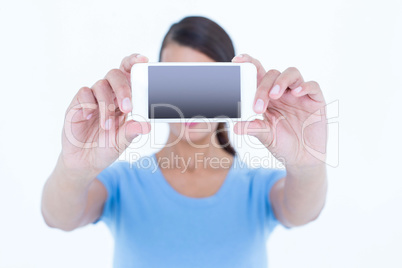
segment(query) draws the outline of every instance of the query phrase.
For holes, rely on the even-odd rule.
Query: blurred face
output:
[[[171,135],[174,135],[177,139],[191,143],[196,144],[205,144],[211,142],[211,139],[217,128],[218,124],[217,122],[201,122],[199,123],[169,123]],[[180,45],[172,42],[163,49],[161,57],[161,61],[166,62],[216,62],[204,54],[200,52],[189,47]]]

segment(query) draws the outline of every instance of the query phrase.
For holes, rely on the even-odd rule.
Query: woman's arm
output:
[[[270,196],[275,215],[285,226],[299,226],[314,220],[319,214],[324,205],[327,190],[326,163],[327,126],[325,106],[325,101],[319,85],[314,81],[305,82],[298,69],[292,67],[287,69],[282,73],[276,70],[265,71],[260,62],[246,54],[241,57],[234,57],[233,62],[252,62],[257,68],[257,81],[258,87],[255,95],[254,108],[255,112],[263,115],[263,119],[250,122],[238,122],[234,128],[236,134],[246,134],[254,136],[280,161],[285,165],[287,173],[286,178],[277,182],[271,190]]]
[[[318,167],[287,169],[287,174],[286,178],[280,180],[271,188],[270,199],[276,218],[284,225],[288,227],[293,227],[303,225],[316,219],[319,215],[324,206],[327,192],[327,183],[326,170],[325,166],[316,166]]]
[[[59,158],[57,165],[45,184],[42,197],[42,214],[48,226],[58,228],[66,231],[70,231],[93,222],[101,216],[102,210],[107,197],[107,193],[105,188],[99,180],[95,179],[96,174],[91,174],[77,173],[68,169],[63,165],[63,161]]]
[[[120,68],[109,71],[105,78],[100,80],[90,88],[86,87],[81,88],[72,101],[67,110],[62,135],[62,150],[55,168],[44,187],[42,198],[42,215],[49,226],[66,230],[71,230],[94,221],[101,215],[103,206],[107,197],[107,192],[101,182],[94,178],[116,160],[138,134],[148,134],[151,126],[147,123],[143,123],[127,120],[127,114],[132,111],[130,73],[132,65],[138,62],[148,62],[147,58],[138,54],[134,54],[123,59]]]

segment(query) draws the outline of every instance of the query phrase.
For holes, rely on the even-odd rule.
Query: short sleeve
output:
[[[107,198],[104,205],[102,213],[99,219],[94,222],[95,223],[102,221],[106,223],[109,227],[114,221],[115,216],[115,212],[117,205],[119,188],[118,190],[119,180],[118,182],[119,175],[119,171],[122,167],[120,162],[115,162],[101,172],[97,177],[97,178],[104,186],[107,192]]]
[[[273,185],[279,180],[286,176],[286,170],[275,169],[259,168],[255,170],[255,175],[254,179],[259,186],[261,190],[260,195],[263,200],[264,205],[263,208],[264,218],[265,222],[265,226],[268,230],[269,233],[274,229],[279,222],[274,213],[271,201],[270,200],[270,196]]]

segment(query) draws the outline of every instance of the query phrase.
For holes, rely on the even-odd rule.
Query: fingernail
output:
[[[145,56],[141,54],[137,54],[136,56],[131,59],[131,64],[135,64],[138,60],[145,59],[147,58]]]
[[[128,112],[132,110],[132,105],[130,100],[127,96],[126,98],[124,98],[122,102],[122,106],[123,110],[127,111]]]
[[[92,118],[93,114],[92,113],[90,114],[85,118],[88,120]]]
[[[302,89],[302,87],[300,86],[294,89],[295,94],[296,93],[299,93]]]
[[[105,121],[105,130],[110,130],[111,128],[112,123],[112,119],[109,119]]]
[[[271,90],[270,93],[271,95],[275,95],[279,93],[280,89],[279,85],[275,85]]]
[[[261,113],[263,112],[264,106],[264,101],[262,99],[258,99],[255,104],[255,108],[254,106],[256,112]]]
[[[238,54],[240,55],[236,55],[233,59],[234,60],[238,59],[242,59],[244,55],[242,54]]]
[[[147,59],[147,57],[141,54],[139,54],[135,57],[138,59]]]

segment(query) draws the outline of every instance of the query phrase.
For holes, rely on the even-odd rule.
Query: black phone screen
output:
[[[234,118],[241,118],[240,108],[241,96],[240,66],[148,66],[148,110],[150,119],[168,119],[204,117],[209,118],[225,117]]]

